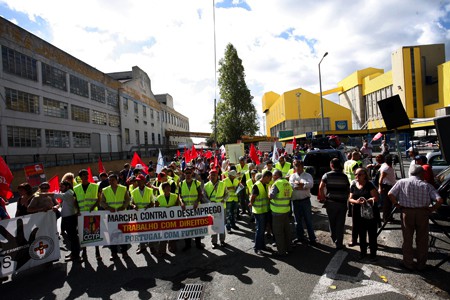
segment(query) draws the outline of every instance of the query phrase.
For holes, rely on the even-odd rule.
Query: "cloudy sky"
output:
[[[218,88],[215,84],[215,56],[217,63],[223,56],[226,45],[231,42],[236,48],[245,68],[246,82],[254,98],[254,104],[261,118],[261,132],[264,132],[261,108],[261,96],[268,91],[280,93],[301,87],[312,92],[319,92],[318,63],[325,52],[330,52],[321,65],[323,90],[334,88],[336,83],[356,70],[368,67],[382,68],[386,71],[391,70],[390,53],[401,47],[421,44],[446,43],[447,61],[450,54],[450,0],[283,0],[141,0],[81,0],[77,1],[57,0],[0,0],[0,15],[54,45],[105,73],[130,70],[135,64],[145,71],[152,80],[152,89],[155,94],[168,93],[174,97],[175,109],[190,118],[190,131],[211,132],[209,122],[213,117],[214,98],[220,99]],[[214,33],[213,10],[215,4],[216,53],[214,49]]]

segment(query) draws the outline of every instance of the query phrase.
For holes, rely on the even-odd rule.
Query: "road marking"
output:
[[[372,271],[364,264],[357,276],[350,276],[337,273],[347,255],[345,251],[340,250],[335,254],[326,268],[324,273],[315,287],[311,296],[310,299],[334,299],[341,300],[352,299],[360,297],[390,292],[400,293],[400,291],[388,284],[374,281],[369,279],[362,279],[365,278],[370,278]],[[351,282],[356,282],[362,286],[354,288],[330,292],[329,293],[329,288],[335,280]]]
[[[279,286],[278,286],[274,283],[272,281],[272,285],[274,286],[274,293],[278,295],[282,295],[283,294]]]

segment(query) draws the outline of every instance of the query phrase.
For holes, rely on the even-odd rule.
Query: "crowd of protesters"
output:
[[[287,256],[298,242],[316,247],[319,242],[315,234],[311,208],[311,189],[314,183],[312,176],[304,169],[303,156],[312,149],[310,145],[295,148],[291,155],[283,149],[277,149],[278,153],[258,152],[257,158],[248,153],[240,157],[235,165],[223,154],[215,153],[208,158],[199,156],[187,162],[182,156],[176,157],[156,174],[152,161],[145,173],[140,163],[133,167],[128,163],[119,171],[102,172],[92,183],[87,170],[83,169],[75,173],[67,173],[62,177],[59,193],[49,193],[50,183],[42,182],[35,194],[28,183],[21,184],[16,188],[20,196],[17,201],[16,217],[39,212],[53,210],[57,218],[61,217],[60,234],[69,241],[70,253],[65,257],[65,261],[80,262],[88,259],[86,248],[80,247],[77,228],[77,218],[80,213],[96,210],[106,210],[112,212],[145,209],[154,207],[193,206],[208,202],[222,202],[225,209],[225,232],[204,239],[210,241],[212,249],[227,246],[225,234],[232,234],[239,229],[237,222],[244,215],[248,216],[246,226],[255,228],[254,251],[257,256],[269,252],[278,257]],[[330,163],[331,171],[323,176],[319,189],[318,200],[323,203],[328,215],[331,237],[337,249],[345,248],[343,241],[346,214],[352,216],[352,240],[348,247],[360,246],[361,259],[365,259],[369,248],[371,261],[377,260],[377,229],[383,222],[391,221],[393,206],[402,210],[402,227],[404,239],[404,266],[413,270],[412,237],[416,231],[420,247],[417,259],[417,269],[424,269],[428,249],[425,244],[428,238],[427,216],[443,202],[432,185],[424,180],[427,168],[422,156],[414,156],[415,162],[410,169],[410,178],[397,180],[392,164],[392,159],[387,150],[373,159],[370,143],[364,142],[363,147],[348,154],[348,160],[344,163],[335,158]],[[149,249],[156,256],[166,255],[167,251],[174,253],[178,251],[176,241],[155,243],[140,243],[135,252],[140,255]],[[110,245],[110,260],[127,259],[130,245]],[[0,215],[2,219],[8,218],[5,202],[1,198]],[[182,251],[188,251],[191,247],[192,239],[185,239]],[[195,238],[195,247],[199,250],[206,248],[199,238]],[[404,186],[422,190],[413,197]],[[95,255],[97,260],[102,260],[100,249],[96,246]],[[291,221],[295,221],[295,231],[291,232]]]

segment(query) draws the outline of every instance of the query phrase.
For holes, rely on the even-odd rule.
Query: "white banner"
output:
[[[142,243],[182,239],[210,235],[224,232],[224,211],[222,203],[207,203],[201,204],[195,209],[188,207],[183,211],[181,207],[159,208],[153,208],[137,210],[130,210],[113,213],[106,211],[97,211],[89,213],[82,213],[78,220],[78,227],[81,246],[121,245],[119,244]]]
[[[54,211],[47,211],[49,212],[32,214],[21,217],[0,221],[0,277],[6,276],[15,272],[19,272],[55,260],[59,260],[60,254],[59,240],[57,236],[56,218]]]

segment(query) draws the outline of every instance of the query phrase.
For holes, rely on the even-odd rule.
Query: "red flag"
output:
[[[58,175],[56,175],[54,176],[48,180],[48,182],[50,186],[49,192],[52,193],[58,193],[60,189],[59,188],[59,179]]]
[[[179,150],[178,149],[176,154],[178,158],[179,157],[181,156],[181,155]]]
[[[106,172],[106,171],[102,163],[101,157],[99,157],[98,160],[98,174],[100,174],[104,172],[105,174]]]
[[[380,133],[378,133],[373,137],[372,141],[375,141],[379,139],[383,136],[383,134],[379,132]]]
[[[13,197],[13,193],[10,189],[10,185],[13,179],[13,175],[8,166],[1,156],[0,157],[0,196],[7,200]]]
[[[88,181],[91,183],[95,183],[94,179],[93,178],[92,172],[90,167],[87,168],[88,174]]]
[[[215,156],[214,159],[214,168],[217,168],[219,165],[218,160],[218,156]]]
[[[295,151],[297,147],[296,137],[295,139],[294,137],[293,142],[293,151]]]
[[[135,168],[137,164],[138,164],[142,165],[143,169],[143,170],[147,175],[148,171],[148,167],[142,160],[139,155],[135,152],[134,151],[134,155],[130,164],[131,166],[131,167]]]
[[[206,159],[207,158],[211,158],[212,156],[213,155],[211,151],[207,151],[205,154]]]
[[[191,159],[196,159],[198,156],[198,154],[193,144],[191,152]]]
[[[250,151],[249,155],[252,160],[257,164],[255,165],[259,165],[260,163],[258,155],[256,151],[256,149],[254,145],[252,143],[250,147]]]

